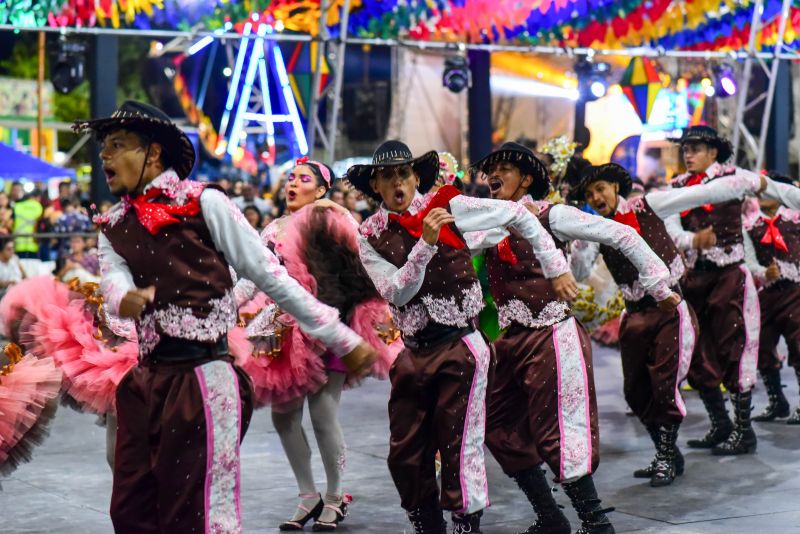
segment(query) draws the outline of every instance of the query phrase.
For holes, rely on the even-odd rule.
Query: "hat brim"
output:
[[[421,181],[417,189],[421,194],[425,194],[434,186],[439,170],[439,159],[437,151],[430,151],[418,157],[406,160],[389,161],[378,165],[370,164],[355,165],[349,168],[345,176],[352,186],[366,195],[378,201],[382,201],[381,196],[373,190],[369,183],[371,179],[375,177],[375,173],[378,168],[410,165]]]
[[[611,183],[615,183],[619,185],[618,195],[626,199],[631,192],[633,187],[632,179],[628,174],[627,178],[616,176],[601,176],[590,175],[582,178],[579,185],[571,190],[568,199],[571,202],[585,202],[585,189],[592,183],[603,180]]]
[[[702,143],[716,148],[718,152],[716,160],[719,163],[727,162],[733,154],[733,146],[729,140],[722,138],[713,138],[697,135],[690,135],[679,138],[668,138],[668,141],[681,146],[685,144]]]
[[[483,172],[488,175],[488,171],[492,165],[501,161],[505,161],[513,164],[520,168],[523,175],[529,175],[533,176],[533,181],[531,185],[528,189],[528,193],[536,200],[540,200],[546,197],[550,191],[549,173],[543,163],[537,163],[530,154],[521,151],[510,149],[500,149],[492,152],[472,165],[473,171],[477,170]]]
[[[140,116],[138,117],[110,117],[84,121],[77,121],[73,123],[73,128],[77,133],[91,131],[98,135],[102,135],[112,130],[123,129],[139,132],[149,137],[154,141],[162,144],[177,175],[183,179],[188,177],[194,167],[196,156],[195,149],[188,136],[175,124],[157,118]]]

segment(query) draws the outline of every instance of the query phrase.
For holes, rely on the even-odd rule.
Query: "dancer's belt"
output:
[[[637,301],[625,301],[625,305],[627,313],[632,313],[641,312],[658,306],[658,302],[651,295],[647,295]],[[682,297],[682,292],[679,286],[669,288],[675,293],[676,293]]]
[[[798,283],[788,279],[780,279],[763,288],[764,291],[781,291],[786,290],[798,285]]]
[[[229,355],[227,336],[224,336],[215,342],[207,343],[162,335],[159,343],[145,358],[155,362],[175,363],[213,359]]]
[[[437,324],[431,324],[426,327],[412,336],[404,336],[403,341],[405,346],[412,350],[428,349],[455,341],[464,337],[475,331],[475,326],[463,327],[454,327]]]
[[[729,265],[721,266],[707,259],[702,258],[698,258],[694,265],[690,269],[697,272],[715,272],[723,270],[732,267],[738,267],[743,261],[739,261]]]

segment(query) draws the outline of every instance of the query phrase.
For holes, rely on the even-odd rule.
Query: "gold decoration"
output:
[[[588,323],[596,321],[601,325],[617,317],[621,314],[625,307],[624,301],[620,292],[618,291],[602,306],[595,302],[595,291],[593,287],[589,286],[588,287],[579,289],[578,296],[572,307],[573,310],[583,323]]]
[[[15,365],[23,359],[24,355],[20,346],[15,343],[8,343],[4,348],[3,352],[8,359],[9,363],[0,368],[0,376],[8,376],[13,370]]]

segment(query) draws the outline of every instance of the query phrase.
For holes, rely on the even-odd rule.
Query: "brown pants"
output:
[[[411,510],[436,503],[439,491],[436,483],[435,456],[438,449],[441,456],[441,495],[439,499],[443,509],[464,513],[476,512],[489,505],[483,450],[486,411],[485,400],[491,356],[489,347],[480,333],[474,332],[462,338],[428,349],[413,351],[408,348],[401,352],[390,370],[391,390],[389,403],[390,443],[388,465],[404,509]]]
[[[624,384],[624,395],[629,406],[646,427],[652,426],[680,424],[687,412],[680,392],[680,384],[685,378],[688,372],[696,342],[697,332],[697,322],[693,312],[683,300],[675,311],[663,312],[656,306],[635,312],[624,312],[620,324],[620,346]]]
[[[788,348],[788,365],[795,368],[800,368],[800,284],[782,284],[778,286],[766,288],[759,293],[759,298],[761,310],[761,333],[759,347],[758,367],[760,371],[781,368],[781,360],[777,350],[779,339],[783,335]]]
[[[599,463],[599,439],[597,410],[591,359],[591,341],[583,326],[575,318],[569,318],[551,327],[536,329],[514,326],[495,342],[497,363],[488,403],[487,432],[487,446],[506,474],[511,475],[546,462],[559,481],[571,481],[594,472]]]
[[[699,336],[688,375],[689,384],[696,389],[716,389],[722,383],[731,391],[738,392],[749,391],[755,383],[757,364],[760,323],[759,303],[751,273],[744,265],[732,265],[715,271],[689,271],[682,284],[684,296],[696,313],[699,325]]]
[[[175,364],[139,364],[124,377],[117,390],[117,409],[118,425],[111,506],[111,517],[116,534],[130,534],[211,532],[236,533],[241,531],[239,503],[239,445],[252,413],[252,397],[248,377],[225,359],[197,363]]]

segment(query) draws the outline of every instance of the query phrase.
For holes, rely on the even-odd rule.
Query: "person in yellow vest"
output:
[[[43,208],[40,202],[31,194],[26,194],[23,198],[13,204],[14,217],[13,234],[34,234],[39,220],[43,213]],[[39,247],[38,243],[34,237],[20,237],[15,239],[15,245],[17,254],[20,258],[27,259],[34,259],[38,257]]]

